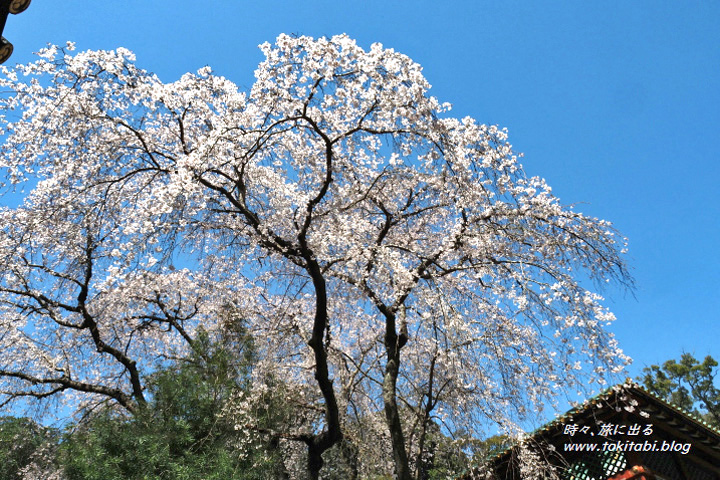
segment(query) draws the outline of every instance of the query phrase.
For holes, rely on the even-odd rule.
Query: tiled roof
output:
[[[678,406],[663,400],[649,392],[632,380],[628,378],[624,383],[611,387],[591,398],[541,427],[530,434],[519,445],[536,446],[543,442],[552,445],[558,441],[566,424],[599,419],[623,414],[642,415],[643,410],[648,408],[654,411],[663,418],[669,418],[674,427],[682,431],[691,432],[693,437],[715,453],[720,460],[720,429],[714,427],[701,418],[686,411]],[[517,444],[489,459],[485,464],[497,466],[509,461]],[[640,403],[637,413],[632,403]],[[468,478],[471,472],[467,472],[461,479]]]

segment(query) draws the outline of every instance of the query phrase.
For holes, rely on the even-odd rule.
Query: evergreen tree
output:
[[[68,480],[131,480],[150,479],[195,480],[201,478],[211,480],[261,480],[276,468],[277,457],[265,444],[238,444],[234,426],[220,415],[230,398],[239,390],[250,367],[247,363],[234,361],[235,357],[221,344],[213,344],[206,335],[200,335],[193,346],[194,351],[190,357],[157,372],[149,383],[149,402],[134,415],[128,417],[111,410],[106,410],[68,432],[60,448],[60,457]]]
[[[715,379],[717,375],[718,362],[711,356],[706,356],[702,363],[688,353],[683,353],[679,362],[670,359],[661,366],[655,365],[642,369],[645,375],[639,378],[647,390],[657,396],[686,410],[698,416],[716,428],[720,428],[720,389],[717,388]]]

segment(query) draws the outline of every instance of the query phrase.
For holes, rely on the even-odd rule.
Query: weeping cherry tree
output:
[[[496,424],[508,431],[567,388],[602,381],[628,361],[606,328],[613,319],[596,290],[609,281],[628,287],[631,281],[622,258],[625,245],[608,222],[586,216],[559,202],[543,179],[525,176],[504,129],[449,115],[450,106],[432,97],[420,66],[404,55],[375,43],[366,51],[345,35],[317,39],[280,35],[274,45],[261,44],[265,59],[255,72],[256,81],[248,93],[206,67],[169,84],[135,65],[134,55],[125,49],[72,53],[73,46],[46,48],[35,62],[2,71],[2,193],[22,196],[19,204],[0,209],[0,400],[2,404],[64,402],[85,408],[109,402],[131,411],[146,402],[144,381],[156,365],[187,352],[199,327],[210,332],[223,328],[219,313],[230,305],[246,322],[257,355],[248,392],[234,405],[240,429],[271,436],[291,449],[302,444],[306,471],[316,480],[323,466],[323,453],[342,441],[355,445],[356,476],[372,469],[396,474],[398,479],[424,478],[430,457],[429,435],[437,429],[480,437],[483,425]],[[252,410],[279,380],[297,419],[279,430],[253,425]]]

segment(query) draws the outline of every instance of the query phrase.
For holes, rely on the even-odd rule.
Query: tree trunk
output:
[[[434,407],[433,398],[433,390],[434,374],[437,357],[435,354],[430,364],[429,373],[427,397],[427,401],[424,408],[420,434],[416,465],[417,474],[416,477],[417,480],[425,480],[428,476],[429,465],[425,458],[425,445],[430,419],[430,415]]]
[[[322,452],[317,448],[315,448],[311,445],[309,445],[308,452],[308,457],[307,466],[309,475],[311,480],[319,480],[319,474],[324,462],[322,458]]]
[[[342,439],[339,416],[339,410],[332,381],[330,378],[327,360],[327,353],[324,340],[329,321],[327,310],[327,292],[325,280],[317,263],[307,254],[308,265],[307,270],[312,279],[316,295],[316,309],[313,326],[312,335],[309,344],[314,353],[315,363],[315,378],[322,393],[325,404],[325,413],[326,427],[320,434],[308,436],[305,441],[308,447],[308,461],[307,466],[311,480],[318,480],[323,464],[322,454]]]
[[[385,346],[388,358],[383,383],[383,397],[386,420],[390,432],[397,480],[412,480],[405,444],[396,396],[396,385],[399,372],[400,354],[399,340],[395,330],[394,318],[386,324]]]

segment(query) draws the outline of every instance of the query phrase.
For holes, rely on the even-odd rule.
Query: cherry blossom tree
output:
[[[0,238],[0,336],[5,354],[0,366],[5,404],[29,397],[43,401],[71,391],[90,403],[112,401],[129,410],[144,402],[143,376],[157,363],[190,349],[197,327],[215,331],[219,312],[229,305],[248,323],[258,357],[249,394],[238,400],[235,412],[243,429],[304,446],[310,478],[319,478],[325,452],[346,437],[360,457],[379,459],[371,450],[383,448],[398,479],[422,476],[431,429],[462,430],[473,436],[487,421],[510,428],[570,385],[598,381],[622,368],[627,360],[605,327],[615,318],[585,282],[631,284],[623,260],[624,243],[608,222],[583,215],[560,203],[542,179],[526,177],[503,129],[449,116],[450,107],[431,96],[420,66],[403,55],[374,43],[367,52],[346,36],[316,39],[281,35],[274,45],[260,45],[265,57],[248,94],[207,67],[168,84],[137,66],[128,50],[71,53],[72,47],[43,49],[37,62],[3,70],[2,167],[5,173],[4,191],[27,191],[19,207],[3,207]],[[242,415],[256,407],[275,379],[283,379],[287,400],[300,413],[285,431],[267,431]],[[384,428],[357,426],[382,417]]]

